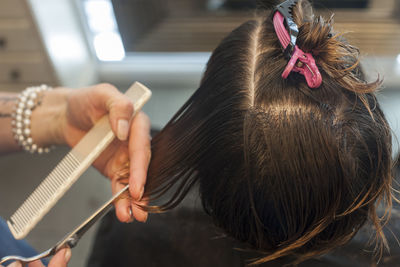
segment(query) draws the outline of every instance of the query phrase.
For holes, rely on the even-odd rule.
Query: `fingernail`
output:
[[[124,119],[120,119],[119,121],[118,119],[117,135],[118,139],[122,140],[120,141],[125,141],[127,138],[128,137],[129,125],[128,121]]]
[[[130,223],[134,221],[134,218],[131,207],[130,208],[129,206],[128,211],[130,217],[128,221],[126,222],[129,223]]]
[[[70,261],[68,260],[70,260],[72,255],[71,250],[70,248],[66,248],[65,255],[65,261],[68,262]]]

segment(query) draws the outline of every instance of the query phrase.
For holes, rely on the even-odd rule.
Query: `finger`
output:
[[[14,262],[6,266],[9,267],[22,267],[22,266],[21,262],[17,261],[14,261]],[[31,264],[33,263],[29,264],[29,267],[35,267],[38,265],[34,266]],[[42,266],[44,265],[40,265],[38,266]],[[1,264],[0,266],[2,266]]]
[[[148,212],[145,211],[140,208],[140,206],[144,206],[148,205],[148,198],[144,198],[140,201],[136,202],[131,201],[131,207],[132,213],[135,219],[140,222],[146,222],[148,218]]]
[[[132,212],[130,206],[130,199],[129,195],[124,196],[121,197],[114,203],[117,217],[121,222],[132,222],[133,220]],[[117,181],[118,180],[114,179],[111,182],[112,191],[113,195],[122,190],[126,185]]]
[[[123,145],[120,140],[114,140],[98,158],[94,163],[95,167],[102,171],[103,174],[108,177],[112,180],[117,179],[122,175],[128,178],[129,174],[125,172],[128,168],[126,167],[129,162],[129,156],[128,145],[125,141]]]
[[[28,264],[28,267],[44,267],[43,263],[39,260],[32,262]],[[15,267],[20,266],[22,267],[22,265],[14,265],[16,266],[11,265],[9,266]]]
[[[144,113],[140,112],[135,117],[132,122],[131,131],[129,138],[129,146],[130,168],[130,175],[129,180],[130,188],[130,193],[134,200],[139,200],[142,198],[144,191],[144,187],[146,182],[148,166],[150,162],[151,154],[151,147],[150,143],[151,139],[150,134],[150,121],[148,117]]]
[[[113,101],[110,105],[109,116],[112,129],[115,134],[119,140],[123,141],[127,140],[129,133],[129,126],[131,117],[133,113],[133,104],[125,97],[117,97],[112,100]]]
[[[100,104],[103,109],[108,112],[111,126],[112,130],[119,140],[123,141],[127,140],[129,132],[129,125],[131,118],[133,114],[133,105],[129,98],[122,94],[118,89],[113,86],[109,84],[102,84],[98,86],[98,94],[101,99],[97,100]]]
[[[71,249],[69,248],[64,248],[56,253],[56,254],[51,260],[48,266],[49,267],[66,267],[71,257]]]

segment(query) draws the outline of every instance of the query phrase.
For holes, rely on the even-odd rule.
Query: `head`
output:
[[[346,42],[342,36],[333,31],[332,21],[314,17],[310,4],[305,0],[300,0],[294,10],[294,18],[299,27],[298,45],[303,51],[312,53],[323,78],[323,84],[318,89],[310,89],[302,75],[293,73],[286,79],[282,79],[281,75],[287,64],[273,26],[271,14],[265,14],[243,24],[228,35],[213,52],[202,80],[198,89],[157,136],[152,140],[152,155],[145,195],[155,199],[172,189],[174,193],[168,201],[157,207],[147,207],[149,211],[160,212],[173,208],[182,200],[194,183],[198,183],[204,209],[225,232],[266,255],[255,262],[264,262],[287,255],[297,255],[300,261],[326,252],[349,241],[365,222],[369,221],[375,225],[378,238],[382,238],[381,220],[376,213],[376,207],[380,202],[391,208],[391,136],[387,123],[373,93],[380,85],[380,80],[367,84],[360,67],[358,50]]]

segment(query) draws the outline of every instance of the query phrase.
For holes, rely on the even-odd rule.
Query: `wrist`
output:
[[[64,88],[59,88],[54,90],[44,92],[41,103],[32,111],[31,120],[31,133],[33,141],[40,147],[47,147],[53,145],[65,144],[65,140],[63,132],[66,116],[67,97],[69,90]]]

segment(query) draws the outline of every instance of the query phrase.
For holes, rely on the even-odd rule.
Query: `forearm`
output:
[[[58,89],[56,90],[43,92],[41,100],[33,110],[30,119],[30,125],[31,135],[34,143],[41,147],[65,143],[62,134],[62,127],[61,127],[65,114],[66,99],[67,89]],[[18,101],[18,93],[14,93],[0,92],[0,153],[19,151],[22,149],[14,138],[12,123],[12,116]]]
[[[55,145],[65,144],[65,141],[63,137],[63,126],[66,119],[65,113],[67,102],[67,94],[69,89],[64,89],[60,88],[49,91],[45,91],[41,101],[36,108],[32,111],[31,120],[31,135],[34,142],[40,147],[45,147]]]
[[[0,153],[10,152],[15,151],[21,150],[18,144],[14,139],[14,134],[13,136],[11,121],[12,123],[12,115],[14,111],[18,98],[18,94],[16,93],[0,92]]]

